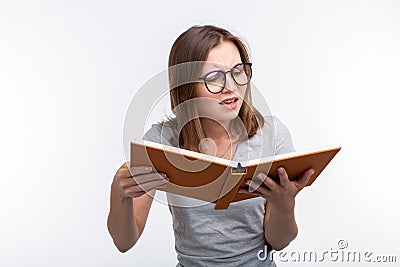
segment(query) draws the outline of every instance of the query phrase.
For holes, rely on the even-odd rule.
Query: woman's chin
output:
[[[240,105],[238,105],[232,109],[231,109],[224,107],[218,106],[217,108],[213,108],[209,107],[209,108],[202,107],[199,111],[200,117],[208,118],[221,122],[225,122],[230,121],[234,119],[238,116],[242,102]]]
[[[218,119],[216,120],[223,122],[229,122],[237,118],[239,113],[234,110],[231,111],[231,112],[224,114],[219,114]]]

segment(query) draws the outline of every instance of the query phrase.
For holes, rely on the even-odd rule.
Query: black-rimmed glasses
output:
[[[221,92],[225,88],[226,82],[226,73],[230,72],[231,76],[236,84],[240,85],[244,85],[248,84],[251,78],[252,74],[252,63],[239,63],[229,70],[225,72],[221,70],[215,70],[210,72],[199,78],[199,80],[203,80],[207,89],[211,93],[216,94]]]

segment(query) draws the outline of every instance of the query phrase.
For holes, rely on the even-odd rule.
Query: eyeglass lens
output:
[[[218,70],[219,71],[214,71],[208,74],[205,78],[205,82],[207,87],[211,92],[216,93],[221,92],[225,86],[226,82],[226,73]],[[250,80],[251,76],[251,68],[250,64],[247,64],[243,63],[236,65],[232,70],[228,71],[230,72],[233,79],[238,85],[243,85],[247,84]]]

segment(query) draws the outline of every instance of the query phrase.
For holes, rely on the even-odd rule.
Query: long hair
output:
[[[194,148],[198,148],[199,143],[205,136],[196,108],[191,105],[180,105],[186,101],[195,98],[195,83],[190,81],[195,81],[201,71],[204,62],[207,58],[210,51],[219,44],[224,41],[230,41],[234,43],[239,51],[242,62],[250,62],[248,49],[242,40],[225,29],[211,25],[198,26],[196,25],[183,32],[176,40],[173,45],[169,55],[168,68],[171,108],[177,118],[168,120],[175,124],[180,130],[176,144],[187,149]],[[250,87],[250,83],[248,83],[241,107],[239,111],[238,116],[233,122],[233,129],[240,129],[243,127],[236,127],[243,123],[245,131],[239,131],[239,139],[245,139],[254,135],[260,127],[264,126],[264,119],[260,112],[252,105],[252,100]],[[202,62],[198,64],[191,64],[185,67],[185,63]],[[181,82],[187,78],[188,82]],[[243,122],[238,121],[239,119]]]

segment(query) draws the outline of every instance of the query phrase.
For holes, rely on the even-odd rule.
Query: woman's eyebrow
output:
[[[240,62],[236,62],[238,63],[234,63],[232,67],[229,67],[223,64],[215,63],[207,63],[208,66],[210,66],[210,65],[217,68],[221,69],[221,67],[223,67],[227,70],[230,70],[231,69],[238,64],[242,63]]]

